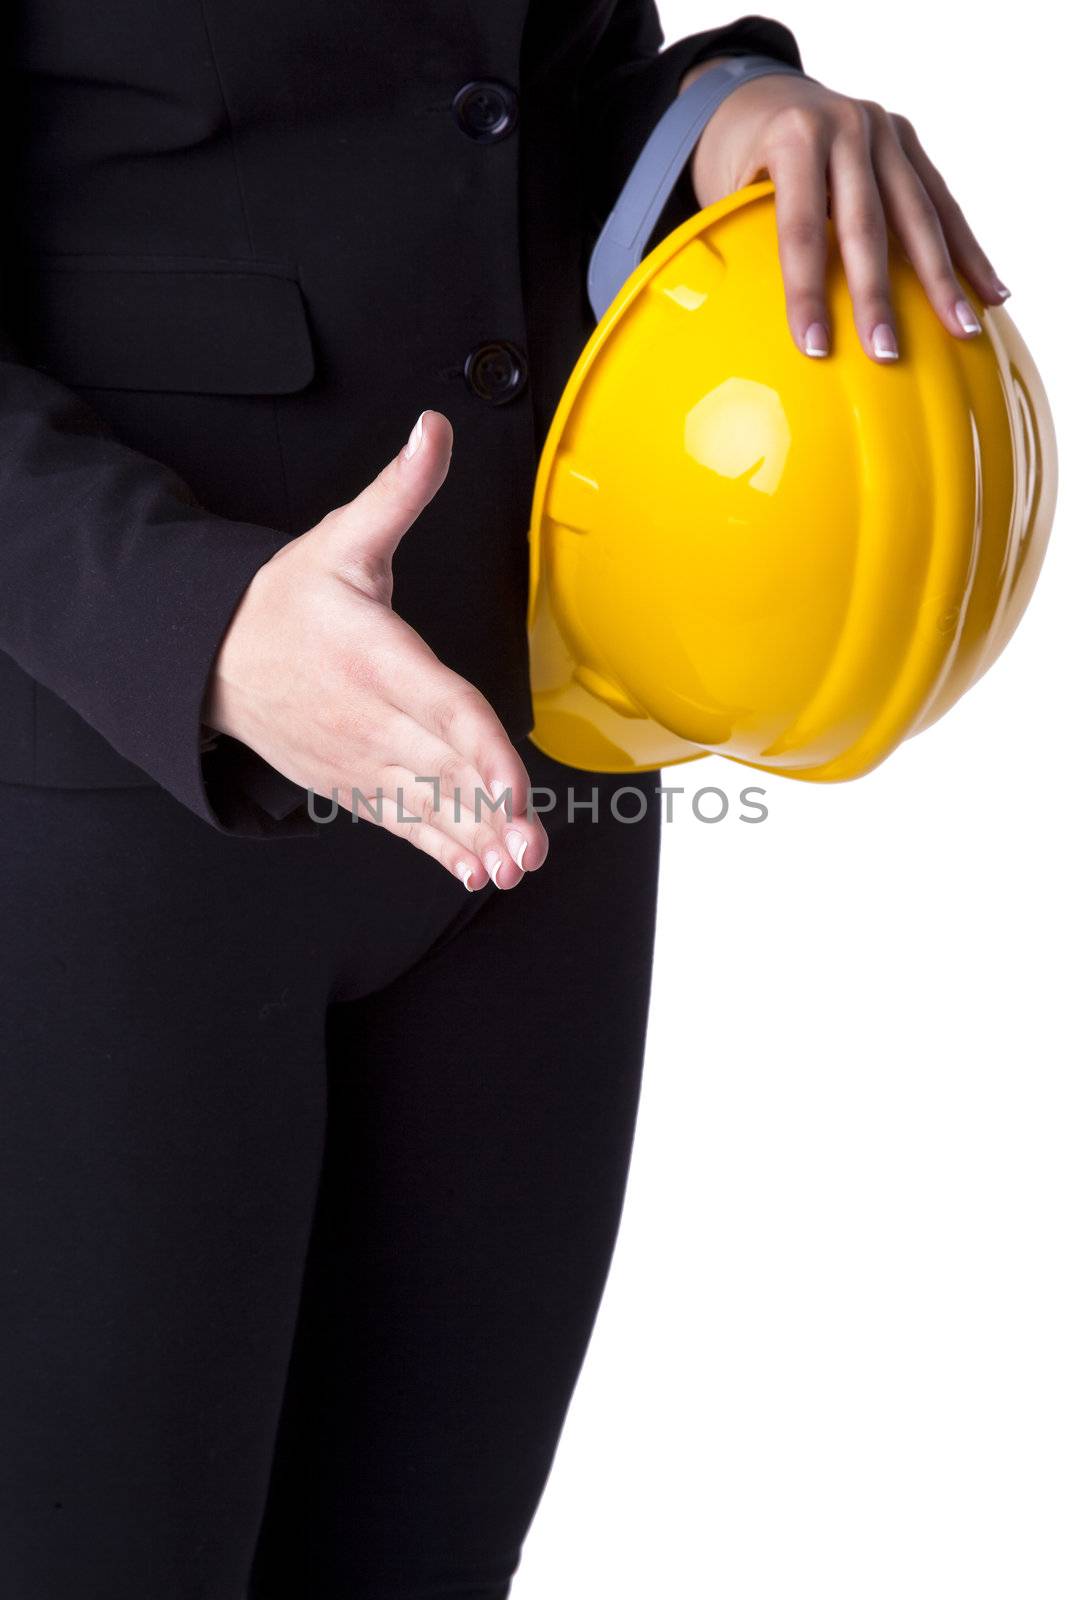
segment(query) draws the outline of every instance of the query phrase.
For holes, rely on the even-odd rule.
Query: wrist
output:
[[[211,675],[201,708],[200,737],[201,753],[205,753],[215,748],[219,735],[235,736],[231,706],[231,692],[216,666]]]
[[[728,57],[719,55],[699,61],[688,69],[680,80],[678,91],[679,96],[709,70],[724,64]]]
[[[245,722],[241,709],[243,697],[240,686],[245,675],[241,670],[241,659],[244,654],[249,630],[255,630],[254,616],[264,570],[261,566],[243,593],[217,651],[201,707],[201,727],[202,749],[213,747],[203,743],[204,739],[213,739],[220,734],[241,739],[240,728]]]

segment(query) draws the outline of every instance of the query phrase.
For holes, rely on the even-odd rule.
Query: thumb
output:
[[[420,414],[404,447],[351,502],[335,509],[320,525],[332,564],[366,574],[377,588],[388,576],[393,555],[402,537],[437,492],[448,473],[454,434],[450,422],[441,412],[426,410]]]

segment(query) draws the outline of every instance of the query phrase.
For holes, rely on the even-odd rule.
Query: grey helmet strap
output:
[[[807,75],[777,58],[753,54],[736,56],[705,72],[673,101],[655,125],[629,175],[592,251],[587,276],[587,293],[595,315],[599,320],[628,276],[640,262],[649,237],[682,170],[709,119],[728,96],[743,83],[769,74]]]

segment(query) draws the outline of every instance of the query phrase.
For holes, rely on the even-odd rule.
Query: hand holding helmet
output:
[[[688,168],[698,205],[705,207],[768,175],[775,184],[778,248],[790,328],[798,348],[817,358],[832,348],[833,326],[826,297],[827,237],[823,222],[829,208],[850,294],[856,331],[869,357],[882,361],[897,359],[898,325],[890,288],[888,234],[890,229],[905,251],[943,327],[955,337],[974,338],[981,332],[973,296],[992,306],[1009,297],[945,181],[924,150],[910,121],[874,103],[835,93],[809,77],[780,71],[741,82],[706,123],[693,151]],[[682,79],[684,91],[721,62],[701,62]]]
[[[718,88],[710,75],[687,90],[697,108],[676,101],[654,130],[594,250],[589,269],[590,299],[600,319],[565,389],[543,447],[531,515],[530,629],[536,744],[565,764],[617,772],[648,769],[716,752],[765,770],[821,782],[860,776],[947,710],[1004,649],[1033,591],[1051,526],[1056,484],[1055,440],[1047,400],[1033,360],[1002,306],[980,312],[981,338],[953,338],[931,303],[922,279],[894,240],[887,247],[888,291],[900,337],[900,360],[878,366],[849,313],[851,283],[834,224],[823,218],[828,318],[837,332],[827,359],[807,360],[784,311],[772,182],[754,184],[689,217],[642,260],[643,245]],[[746,58],[721,69],[725,94],[747,69]],[[753,73],[789,70],[755,60]]]

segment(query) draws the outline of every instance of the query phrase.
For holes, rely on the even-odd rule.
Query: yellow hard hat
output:
[[[1031,596],[1049,533],[1055,496],[1055,443],[1046,395],[1029,352],[1004,309],[980,310],[982,336],[962,342],[944,330],[907,260],[891,248],[891,284],[902,357],[892,365],[872,362],[858,341],[840,260],[831,247],[828,288],[835,348],[821,361],[798,352],[786,324],[772,184],[762,181],[688,218],[632,271],[601,317],[563,393],[542,451],[532,506],[529,629],[536,746],[567,765],[613,772],[643,770],[717,753],[768,771],[821,782],[859,777],[944,713],[1001,653]]]

